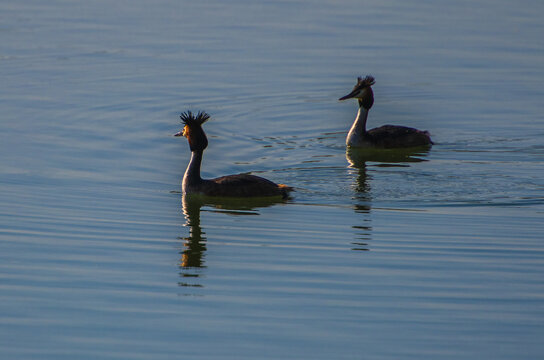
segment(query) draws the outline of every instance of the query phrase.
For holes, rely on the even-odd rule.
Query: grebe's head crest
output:
[[[199,111],[196,115],[189,111],[181,113],[180,118],[185,125],[182,131],[179,132],[173,135],[176,136],[183,136],[187,138],[190,146],[191,151],[203,150],[207,147],[208,141],[206,136],[202,128],[202,124],[207,121],[211,117],[205,112]]]
[[[191,126],[194,125],[198,125],[200,126],[210,118],[210,115],[205,112],[201,111],[200,111],[195,115],[190,111],[186,111],[186,112],[181,113],[180,118],[184,124]]]
[[[357,82],[353,89],[350,93],[342,97],[338,100],[344,100],[353,98],[357,98],[359,100],[359,104],[366,109],[370,109],[372,107],[374,99],[373,98],[373,92],[371,86],[375,84],[375,80],[373,76],[368,75],[363,78],[362,76],[357,78]]]
[[[361,76],[358,77],[356,86],[359,87],[367,87],[375,84],[375,79],[372,75],[368,75],[364,78]]]

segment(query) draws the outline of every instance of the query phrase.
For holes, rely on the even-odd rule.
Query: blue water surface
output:
[[[260,2],[242,1],[35,1],[0,2],[0,354],[6,359],[537,359],[544,355],[544,145],[543,141],[544,5],[541,1],[291,1]],[[190,155],[186,140],[170,136],[181,129],[178,114],[188,109],[208,111],[213,118],[204,126],[209,138],[202,171],[205,178],[247,171],[297,188],[286,202],[237,203],[182,199],[180,183]],[[357,110],[356,102],[339,102],[360,75],[375,75],[375,102],[368,125],[397,124],[429,130],[436,144],[429,150],[404,155],[345,153],[345,137]]]

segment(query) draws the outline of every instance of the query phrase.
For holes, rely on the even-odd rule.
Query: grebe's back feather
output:
[[[209,196],[213,196],[250,197],[256,197],[279,196],[286,198],[289,192],[293,190],[293,188],[282,184],[277,184],[265,178],[249,174],[238,174],[234,175],[230,175],[208,180],[203,187],[205,194]]]
[[[376,147],[385,148],[392,148],[428,146],[434,144],[431,139],[428,131],[422,131],[414,128],[395,125],[386,125],[371,129],[365,134]]]

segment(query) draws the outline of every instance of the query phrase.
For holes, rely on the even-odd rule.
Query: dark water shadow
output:
[[[235,199],[206,197],[197,195],[182,195],[182,208],[185,219],[184,226],[189,227],[189,236],[179,237],[183,242],[183,247],[180,251],[180,260],[179,264],[181,281],[177,284],[184,287],[202,287],[202,285],[197,279],[202,276],[202,270],[206,268],[205,262],[205,258],[207,239],[206,234],[201,223],[201,211],[207,211],[234,216],[260,215],[257,209],[272,206],[279,203],[285,203],[286,201],[279,198]]]
[[[404,167],[408,167],[410,163],[429,161],[423,158],[429,153],[429,148],[423,148],[401,149],[354,149],[348,148],[346,151],[346,157],[350,168],[356,169],[356,174],[352,186],[354,193],[355,202],[353,208],[355,213],[362,214],[363,218],[363,222],[351,227],[356,231],[357,239],[352,243],[353,247],[352,250],[363,251],[370,251],[369,242],[371,239],[372,227],[370,223],[371,219],[370,215],[372,201],[371,182],[372,178],[368,173],[368,163],[372,161],[373,166],[384,167],[391,167],[395,166]]]

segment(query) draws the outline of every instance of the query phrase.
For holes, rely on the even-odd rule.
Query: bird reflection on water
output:
[[[401,149],[368,149],[348,148],[346,151],[346,158],[352,168],[364,168],[367,162],[378,162],[383,164],[382,166],[403,166],[410,166],[403,163],[415,163],[429,160],[424,159],[429,152],[429,147],[415,147],[417,148]]]
[[[184,280],[179,282],[179,286],[196,287],[201,287],[201,284],[191,284],[186,281],[192,278],[198,278],[200,275],[200,269],[204,267],[204,256],[206,249],[206,239],[205,235],[200,224],[200,214],[202,202],[196,201],[192,201],[185,194],[182,198],[182,207],[184,216],[186,221],[184,226],[189,227],[189,235],[185,237],[179,237],[184,241],[183,248],[180,253],[181,257],[179,265],[181,270],[180,275]]]
[[[188,282],[191,278],[194,280],[201,277],[202,273],[202,269],[206,269],[205,262],[205,256],[207,239],[201,225],[201,211],[206,211],[231,215],[260,215],[257,209],[272,206],[279,203],[284,203],[286,200],[272,198],[217,198],[198,195],[183,194],[182,199],[182,208],[185,219],[184,226],[189,227],[189,235],[184,237],[179,237],[184,241],[182,250],[180,252],[181,258],[179,264],[180,270],[180,275],[183,280],[179,282],[179,286],[190,287],[202,287],[201,283]]]
[[[424,158],[429,151],[429,147],[424,148],[400,149],[382,150],[350,148],[346,149],[346,158],[350,167],[356,171],[356,176],[353,183],[352,188],[358,201],[354,206],[354,212],[364,214],[370,214],[372,197],[370,183],[372,178],[368,173],[368,163],[379,163],[373,166],[384,167],[408,167],[410,163],[428,161]],[[368,242],[371,238],[372,227],[369,225],[355,225],[351,227],[358,231],[357,233],[359,241],[352,242],[353,247],[352,250],[365,251],[369,250]],[[364,221],[369,222],[371,218],[367,216]]]
[[[356,211],[370,211],[371,191],[370,182],[371,178],[367,173],[367,163],[378,163],[373,166],[382,167],[410,167],[409,163],[413,163],[429,161],[423,158],[429,153],[429,148],[393,149],[383,150],[347,148],[346,157],[350,168],[357,169],[357,176],[353,185],[357,198],[364,202],[358,205]]]

